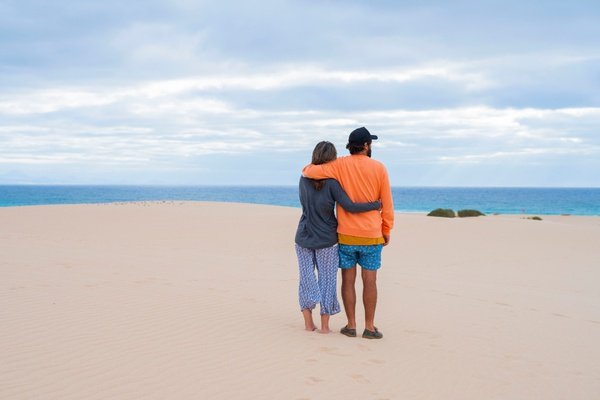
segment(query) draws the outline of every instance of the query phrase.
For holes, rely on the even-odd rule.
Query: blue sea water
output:
[[[0,207],[36,205],[98,203],[131,201],[176,200],[237,202],[299,207],[297,186],[163,186],[107,185],[0,185]],[[405,212],[428,212],[435,208],[470,209],[477,209],[485,213],[518,214],[541,214],[600,215],[600,188],[469,188],[447,187],[393,187],[393,193],[395,210]]]

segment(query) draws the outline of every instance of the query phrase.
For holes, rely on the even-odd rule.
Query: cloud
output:
[[[323,2],[266,0],[259,8],[249,2],[177,1],[119,2],[48,2],[25,0],[0,3],[0,89],[0,178],[14,182],[13,176],[47,178],[44,169],[54,172],[51,179],[70,181],[151,180],[142,171],[151,171],[155,179],[201,182],[285,182],[296,179],[297,170],[318,140],[330,139],[343,149],[348,132],[362,124],[381,136],[375,151],[392,168],[416,167],[434,184],[438,176],[455,174],[492,173],[501,165],[519,175],[546,182],[543,173],[529,174],[527,167],[535,163],[548,171],[564,168],[598,185],[600,180],[581,173],[599,159],[600,53],[595,39],[600,35],[600,8],[593,2],[535,5],[510,0],[501,4],[474,3],[329,1]],[[409,182],[424,183],[415,172]]]
[[[181,79],[157,81],[109,89],[105,87],[77,88],[46,88],[39,90],[28,90],[0,96],[0,113],[9,114],[25,114],[53,112],[68,108],[99,106],[126,100],[130,101],[161,98],[211,90],[251,90],[255,91],[276,90],[293,87],[351,85],[357,83],[383,83],[398,84],[435,78],[452,82],[461,82],[468,91],[486,87],[489,83],[483,76],[470,72],[462,72],[458,66],[425,66],[421,68],[389,70],[328,70],[321,67],[309,66],[295,66],[268,73],[253,73],[233,75],[215,75]],[[205,100],[201,102],[195,100],[193,105],[188,103],[187,107],[199,108],[226,109],[225,103],[215,100]]]
[[[38,151],[45,155],[55,152],[62,155],[63,161],[69,157],[65,150],[74,151],[71,155],[77,161],[82,153],[91,161],[150,161],[168,153],[175,164],[178,157],[186,157],[196,154],[228,154],[251,153],[263,148],[275,152],[298,150],[308,151],[320,138],[329,138],[343,144],[348,131],[359,125],[365,125],[382,137],[378,143],[384,152],[386,148],[422,148],[423,160],[441,160],[446,161],[466,159],[483,161],[501,156],[542,154],[533,148],[551,148],[564,154],[566,150],[586,154],[597,152],[600,141],[595,132],[588,131],[588,127],[600,125],[600,108],[564,109],[494,109],[486,107],[428,110],[395,110],[360,113],[333,111],[288,112],[239,109],[233,107],[211,108],[209,103],[187,104],[186,100],[162,104],[153,100],[141,113],[139,105],[135,105],[115,116],[116,121],[124,119],[137,123],[130,126],[110,125],[102,127],[52,121],[51,126],[16,125],[0,127],[1,141],[4,149],[15,154],[31,154]],[[459,156],[432,156],[427,149],[436,149],[440,152],[459,151]],[[155,118],[165,118],[160,129],[155,128]],[[516,150],[489,152],[493,148],[511,148]],[[471,155],[473,149],[482,149],[482,156]]]
[[[502,151],[478,154],[467,154],[459,156],[443,156],[439,157],[440,161],[453,163],[457,162],[466,163],[478,163],[498,159],[512,159],[524,157],[531,159],[532,156],[554,154],[563,155],[567,154],[572,155],[588,155],[592,153],[598,154],[600,149],[580,148],[575,149],[553,148],[527,148],[517,151]]]

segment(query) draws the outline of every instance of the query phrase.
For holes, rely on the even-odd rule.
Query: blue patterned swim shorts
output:
[[[381,264],[381,257],[383,245],[382,244],[374,245],[349,245],[339,244],[338,248],[339,252],[339,267],[343,269],[350,269],[358,264],[363,268],[369,270],[376,270],[380,268]]]

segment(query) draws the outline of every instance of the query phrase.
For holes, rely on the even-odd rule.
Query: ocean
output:
[[[201,201],[237,202],[296,207],[300,207],[297,186],[161,186],[119,185],[0,185],[0,207],[61,204],[77,204],[140,201],[184,200]],[[551,215],[549,214],[600,215],[600,188],[470,188],[448,187],[393,187],[394,209],[400,212],[428,212],[436,208],[467,209],[476,209],[486,213]]]

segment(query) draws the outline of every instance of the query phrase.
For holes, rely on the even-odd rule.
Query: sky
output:
[[[600,187],[600,4],[596,1],[336,1],[147,1],[141,2],[0,0],[0,184],[150,184],[197,185],[296,185],[302,167],[310,162],[312,150],[321,139],[333,142],[342,157],[349,132],[363,125],[380,138],[373,144],[373,157],[385,163],[393,186],[489,186]]]

